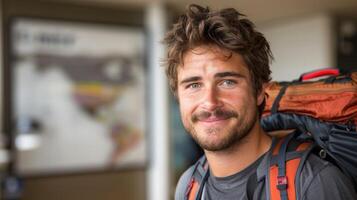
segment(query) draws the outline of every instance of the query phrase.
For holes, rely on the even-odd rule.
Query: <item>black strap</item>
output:
[[[279,93],[275,99],[271,109],[271,113],[273,114],[278,112],[279,104],[282,98],[285,93],[288,86],[288,85],[289,84],[285,85],[280,89]]]
[[[284,139],[280,147],[278,155],[278,175],[277,180],[278,178],[278,183],[277,188],[278,188],[280,192],[281,200],[288,200],[287,189],[287,180],[288,182],[286,175],[286,156],[287,150],[289,143],[294,136],[294,134],[290,134],[285,138]]]
[[[247,185],[247,196],[248,200],[253,200],[254,192],[258,184],[257,177],[257,175],[258,174],[254,173],[248,178]]]
[[[196,200],[201,200],[202,195],[205,184],[209,176],[209,170],[206,170],[204,175],[203,176],[199,189],[196,195],[196,199],[195,197]]]
[[[286,162],[290,160],[296,159],[297,158],[301,158],[304,154],[304,152],[300,152],[294,151],[296,152],[288,152],[286,155]],[[279,157],[277,156],[272,156],[270,162],[271,167],[273,165],[277,165],[278,163]]]
[[[290,140],[289,144],[287,148],[287,152],[296,152],[296,150],[298,147],[302,142],[303,141],[299,141],[295,138],[291,140]],[[299,133],[298,132],[294,132],[290,134],[294,134],[299,135]]]

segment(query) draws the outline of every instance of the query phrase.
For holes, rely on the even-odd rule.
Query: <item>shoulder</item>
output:
[[[190,181],[194,171],[195,165],[193,165],[185,171],[181,176],[176,186],[175,193],[175,200],[182,200],[186,197],[185,196],[186,189]]]
[[[344,199],[357,199],[357,196],[355,190],[351,181],[347,176],[343,174],[341,170],[331,163],[322,159],[312,153],[308,158],[303,166],[300,177],[300,189],[301,199],[307,200],[314,199],[337,199],[335,200]]]

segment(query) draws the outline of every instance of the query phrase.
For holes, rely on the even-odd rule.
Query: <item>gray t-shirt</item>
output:
[[[263,157],[262,156],[249,166],[243,170],[235,174],[225,177],[214,177],[213,175],[209,176],[209,177],[205,186],[204,197],[205,200],[223,200],[228,199],[243,200],[247,199],[247,192],[246,188],[247,182],[250,176],[254,174]]]

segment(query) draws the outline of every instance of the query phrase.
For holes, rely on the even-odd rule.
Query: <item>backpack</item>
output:
[[[353,124],[357,127],[357,72],[343,75],[336,69],[328,69],[324,70],[319,70],[301,75],[299,79],[291,82],[271,82],[265,91],[267,95],[265,108],[263,113],[263,117],[279,112],[280,113],[290,113],[304,115],[308,116],[327,122],[342,124]],[[330,75],[334,75],[321,80],[305,82],[305,81],[324,75]]]
[[[267,92],[266,106],[261,120],[261,124],[264,130],[268,132],[280,130],[287,130],[294,129],[292,133],[283,136],[273,142],[272,147],[267,154],[270,163],[268,172],[269,182],[265,183],[266,187],[269,191],[270,199],[292,200],[298,199],[298,195],[295,190],[295,177],[298,177],[307,158],[311,153],[315,153],[320,157],[331,162],[341,169],[344,174],[351,179],[357,191],[357,151],[353,151],[357,146],[357,73],[352,73],[348,75],[340,75],[339,71],[334,69],[329,69],[305,74],[295,81],[278,83],[274,82],[268,87]],[[182,182],[185,184],[185,187],[178,187],[176,193],[184,194],[183,200],[200,200],[202,196],[204,185],[209,175],[208,165],[203,155],[190,169]],[[247,186],[247,193],[248,199],[252,199],[255,188],[257,184],[256,177],[256,173],[248,179]],[[302,82],[312,78],[327,74],[332,76],[321,80],[310,82]],[[343,112],[337,112],[336,105],[342,108]],[[334,109],[328,109],[332,104]],[[322,111],[321,108],[327,108]]]

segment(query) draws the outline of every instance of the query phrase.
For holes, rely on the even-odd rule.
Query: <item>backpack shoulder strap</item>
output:
[[[206,159],[204,155],[198,161],[187,170],[186,171],[181,177],[176,188],[175,195],[175,200],[195,200],[199,194],[200,193],[202,193],[204,182],[205,182],[208,172],[208,167],[206,163]]]
[[[270,158],[271,160],[271,153],[279,140],[279,138],[277,137],[273,137],[272,139],[272,143],[269,149],[265,154],[258,166],[255,172],[248,178],[246,187],[247,199],[250,200],[254,199],[254,194],[259,184],[263,181],[265,186],[269,185],[264,183],[268,182],[268,178],[267,180],[268,175],[269,167],[271,163]],[[266,197],[270,197],[267,191],[270,191],[268,186],[266,190]]]
[[[190,183],[193,173],[195,165],[193,165],[183,173],[180,178],[177,184],[175,192],[175,200],[183,200],[187,197],[185,197],[185,193],[187,188]]]
[[[275,200],[295,200],[297,196],[295,186],[295,178],[301,165],[305,162],[306,157],[305,155],[310,152],[313,146],[311,142],[300,142],[295,139],[293,133],[279,140],[273,149],[271,153],[270,166],[268,172],[269,181],[266,188],[270,188],[270,199]]]

